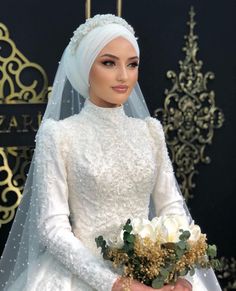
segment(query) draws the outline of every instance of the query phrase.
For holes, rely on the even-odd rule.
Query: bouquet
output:
[[[220,263],[216,258],[217,249],[216,246],[207,244],[207,239],[205,234],[201,233],[200,227],[194,223],[188,224],[185,217],[178,215],[163,215],[165,216],[156,217],[151,220],[138,218],[132,220],[128,219],[125,225],[123,225],[121,230],[116,239],[106,241],[102,236],[98,236],[95,240],[98,248],[100,247],[104,259],[112,261],[115,268],[120,268],[122,272],[122,276],[127,278],[134,279],[154,288],[160,288],[167,284],[174,284],[180,276],[184,276],[189,273],[193,277],[196,268],[209,268],[220,269]]]

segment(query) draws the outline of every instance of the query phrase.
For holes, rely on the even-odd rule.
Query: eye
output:
[[[138,67],[139,66],[138,62],[134,62],[132,63],[131,63],[127,66],[134,68]]]
[[[103,61],[102,64],[106,66],[110,67],[116,64],[114,63],[116,62],[109,60],[105,61]]]

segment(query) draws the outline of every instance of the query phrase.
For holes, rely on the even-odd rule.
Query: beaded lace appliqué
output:
[[[87,291],[97,290],[102,291],[110,291],[118,275],[104,263],[94,241],[95,237],[102,235],[108,239],[116,235],[121,225],[130,217],[147,217],[149,209],[149,198],[155,184],[157,175],[157,170],[169,173],[173,172],[166,149],[163,131],[159,122],[151,117],[144,120],[129,118],[124,114],[123,107],[110,109],[99,108],[88,102],[79,115],[75,115],[62,121],[46,120],[37,136],[38,153],[36,170],[41,178],[38,185],[39,199],[38,232],[41,243],[46,247],[46,251],[52,254],[61,266],[58,272],[62,276],[56,276],[55,281],[56,290],[63,290],[62,284],[73,277],[76,285],[84,284],[84,288],[72,289]],[[43,278],[40,284],[51,284],[49,278]]]

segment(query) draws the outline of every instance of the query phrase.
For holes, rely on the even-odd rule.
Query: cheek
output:
[[[102,87],[106,86],[110,84],[112,80],[112,76],[111,72],[110,72],[106,69],[105,69],[100,66],[96,66],[91,70],[90,75],[90,84],[95,86]]]
[[[99,76],[98,73],[98,71],[97,66],[93,66],[90,71],[89,78],[89,83],[92,85],[96,84],[98,76]]]
[[[130,81],[133,83],[131,84],[135,84],[137,82],[138,78],[138,70],[136,70],[132,72],[130,76]]]

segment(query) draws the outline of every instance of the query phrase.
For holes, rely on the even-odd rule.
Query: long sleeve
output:
[[[37,184],[40,195],[38,198],[38,231],[41,244],[67,268],[71,273],[76,275],[93,288],[100,291],[110,291],[118,275],[114,273],[104,264],[103,260],[96,257],[90,251],[78,238],[74,236],[69,220],[70,211],[68,203],[68,192],[67,175],[65,159],[66,152],[64,146],[65,141],[69,143],[66,139],[60,127],[60,122],[48,119],[42,125],[37,135],[36,154],[36,176],[38,180]]]
[[[182,196],[178,191],[171,161],[169,157],[164,134],[163,128],[160,122],[156,119],[151,117],[147,117],[146,121],[152,137],[153,137],[156,150],[156,158],[158,171],[155,186],[152,195],[156,213],[159,215],[172,214],[178,214],[186,216],[187,221],[188,220],[184,206],[184,200]],[[182,278],[184,278],[193,284],[193,277],[188,274]]]
[[[169,214],[181,214],[185,215],[186,213],[184,209],[183,202],[183,197],[178,191],[174,174],[172,165],[169,157],[165,140],[164,132],[161,123],[156,119],[151,117],[147,117],[146,121],[155,145],[156,151],[157,172],[157,177],[155,186],[152,195],[153,200],[156,212],[158,215]]]
[[[172,214],[177,214],[184,215],[188,221],[191,221],[190,215],[184,205],[185,203],[182,194],[178,190],[172,164],[168,154],[163,128],[160,122],[156,119],[148,116],[145,120],[149,129],[151,135],[153,139],[154,145],[156,151],[157,171],[158,169],[157,177],[154,189],[152,193],[152,197],[157,215]],[[192,277],[189,273],[185,276],[182,277],[189,281],[192,285],[192,291],[221,290],[213,271],[210,269],[208,275],[205,274],[208,272],[198,270]]]

